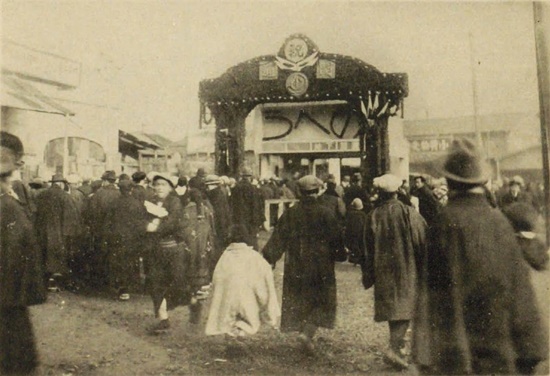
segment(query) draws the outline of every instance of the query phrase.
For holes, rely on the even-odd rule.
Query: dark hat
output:
[[[102,184],[102,180],[93,180],[91,184],[92,192],[95,192],[101,188]]]
[[[241,172],[241,176],[252,176],[253,174],[252,175],[252,171],[249,167],[245,167],[243,168],[242,168]]]
[[[322,184],[322,182],[316,177],[312,175],[306,175],[298,180],[298,182],[299,188],[303,191],[312,191],[320,188]]]
[[[104,180],[106,180],[110,182],[115,182],[117,178],[115,171],[111,170],[104,172],[101,179]]]
[[[200,177],[204,177],[206,176],[206,172],[204,168],[199,168],[196,175]]]
[[[132,180],[137,183],[141,182],[142,180],[146,179],[147,176],[145,172],[141,171],[139,171],[132,174]]]
[[[160,180],[164,180],[168,182],[172,188],[176,188],[175,187],[177,184],[177,177],[173,177],[167,174],[163,173],[158,173],[152,178],[153,182],[160,179]]]
[[[54,175],[53,174],[51,181],[50,181],[51,183],[60,182],[67,183],[67,181],[63,176],[62,174],[58,173]]]
[[[447,157],[436,166],[440,173],[445,177],[456,182],[468,184],[485,184],[489,179],[490,175],[490,171],[488,166],[483,159],[475,143],[468,138],[454,140],[451,145]]]
[[[134,186],[134,183],[130,180],[121,180],[123,181],[119,181],[118,186],[122,194],[123,193],[127,193],[131,191]]]
[[[126,181],[124,180],[130,181],[131,179],[129,175],[124,173],[120,174],[118,180],[121,181]]]
[[[335,178],[334,174],[329,174],[326,180],[328,182],[336,182],[336,178]]]
[[[511,223],[513,227],[516,232],[532,232],[536,229],[539,216],[536,210],[529,204],[519,202],[510,205],[503,210],[503,212]]]
[[[6,174],[12,171],[17,169],[22,164],[20,160],[24,152],[23,145],[18,137],[10,133],[1,130],[0,135],[0,174]]]

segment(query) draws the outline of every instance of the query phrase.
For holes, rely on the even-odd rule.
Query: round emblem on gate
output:
[[[298,72],[294,72],[287,77],[286,83],[286,87],[289,93],[294,96],[298,97],[302,95],[307,91],[309,84],[307,76],[305,74]]]
[[[296,63],[304,59],[308,54],[308,47],[306,42],[301,38],[293,38],[286,43],[284,47],[284,54],[286,59],[292,62]]]

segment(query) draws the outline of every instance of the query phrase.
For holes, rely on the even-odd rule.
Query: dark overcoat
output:
[[[350,250],[349,260],[351,263],[358,264],[363,258],[365,250],[367,214],[361,210],[349,209],[346,215],[344,236],[345,246]]]
[[[196,291],[201,287],[208,284],[210,282],[212,266],[210,265],[218,261],[212,259],[215,257],[214,246],[214,238],[210,219],[211,213],[207,206],[202,207],[202,214],[199,218],[196,202],[189,202],[183,211],[183,234],[185,242],[189,249],[189,255],[187,269],[187,282],[191,287],[192,291]]]
[[[426,243],[426,222],[415,209],[406,205],[395,198],[383,202],[369,214],[366,225],[366,251],[362,266],[364,281],[372,278],[374,285],[375,311],[375,321],[411,320],[414,315],[415,305],[417,294],[417,258],[424,250]]]
[[[56,273],[65,274],[69,272],[68,261],[71,256],[66,242],[68,237],[73,237],[79,234],[80,228],[80,222],[78,212],[75,204],[70,195],[60,187],[54,184],[53,186],[39,194],[37,198],[36,231],[38,235],[39,243],[42,248],[46,271],[49,273]]]
[[[428,225],[432,224],[435,216],[436,216],[440,206],[436,197],[430,188],[426,184],[420,188],[414,191],[414,195],[418,196],[419,204],[419,209],[420,213],[426,221]]]
[[[229,229],[231,225],[231,215],[228,198],[224,193],[220,187],[213,189],[206,192],[208,198],[214,210],[215,231],[217,239],[217,246],[220,251],[220,257],[221,255],[221,251],[228,245]]]
[[[301,331],[305,323],[309,323],[326,328],[333,328],[335,322],[337,301],[336,296],[336,285],[334,265],[337,249],[341,248],[341,235],[336,217],[332,211],[323,206],[313,197],[302,197],[301,201],[286,211],[279,220],[271,237],[263,251],[265,259],[273,265],[286,252],[283,285],[281,330],[286,332],[291,331]]]
[[[259,189],[252,185],[250,181],[243,179],[233,188],[231,196],[231,208],[233,223],[236,224],[242,224],[246,226],[251,238],[251,243],[257,250],[257,241],[256,236],[265,219],[264,208],[264,202],[260,193]]]
[[[438,374],[517,374],[516,363],[523,360],[536,361],[547,358],[548,348],[529,278],[529,272],[511,226],[500,211],[491,207],[483,194],[464,193],[451,198],[448,205],[439,213],[429,231],[427,254],[421,259],[420,290],[414,328],[414,355],[416,362]]]
[[[31,372],[36,366],[38,361],[34,343],[34,336],[27,306],[43,303],[46,299],[45,286],[43,282],[43,273],[40,250],[37,243],[32,223],[28,217],[22,204],[12,197],[3,194],[0,198],[0,342],[0,374],[9,373],[25,374]]]
[[[105,218],[109,209],[120,195],[120,192],[114,184],[110,184],[100,188],[90,199],[89,206],[90,226],[94,236],[101,236],[104,228]]]
[[[137,285],[139,274],[139,255],[143,254],[146,229],[148,221],[148,215],[143,203],[132,196],[128,194],[122,194],[117,198],[109,209],[105,218],[104,231],[108,252],[110,282],[113,287],[128,287]]]

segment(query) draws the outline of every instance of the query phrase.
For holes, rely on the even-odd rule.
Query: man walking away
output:
[[[264,256],[269,263],[274,265],[286,252],[283,288],[281,330],[285,332],[300,331],[299,340],[307,353],[312,354],[314,350],[313,338],[318,327],[333,329],[336,315],[336,284],[334,266],[337,250],[342,248],[339,226],[333,212],[319,203],[316,198],[319,192],[320,180],[311,175],[307,175],[299,180],[301,195],[300,202],[284,212],[277,225],[272,236],[263,250]]]
[[[410,323],[413,318],[417,293],[417,256],[424,252],[425,242],[426,223],[418,212],[398,200],[397,193],[402,181],[394,175],[387,174],[374,179],[373,183],[374,187],[378,192],[379,200],[378,206],[369,214],[366,226],[366,251],[361,262],[363,277],[363,284],[366,290],[374,284],[375,316],[375,322],[389,321],[390,339],[389,349],[386,355],[386,361],[399,368],[406,368],[408,364],[404,338]]]
[[[440,168],[442,176],[446,176],[451,193],[448,205],[441,210],[429,231],[427,253],[421,260],[420,277],[420,290],[414,327],[414,357],[422,372],[433,374],[531,374],[538,363],[548,356],[548,346],[537,308],[534,293],[529,278],[529,271],[511,225],[503,214],[490,206],[484,195],[483,187],[490,175],[489,170],[473,141],[466,139],[454,140],[446,159]]]

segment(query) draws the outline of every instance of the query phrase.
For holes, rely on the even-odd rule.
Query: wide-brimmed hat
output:
[[[53,175],[51,180],[49,181],[52,183],[60,182],[67,183],[67,181],[63,176],[61,173],[56,173],[58,174]]]
[[[10,133],[1,130],[0,135],[0,174],[6,174],[17,169],[22,165],[21,158],[24,152],[23,145],[18,137]]]
[[[323,183],[316,177],[312,175],[306,175],[298,180],[297,184],[302,191],[312,191],[321,187]]]
[[[442,176],[459,183],[472,184],[484,184],[490,179],[490,171],[489,167],[483,159],[475,143],[472,140],[465,138],[453,140],[453,141],[445,158],[436,163],[436,168]]]
[[[207,175],[204,179],[204,184],[207,185],[217,185],[221,184],[221,180],[219,176],[211,174],[212,175]]]
[[[373,178],[373,186],[378,189],[385,192],[392,193],[397,192],[399,188],[402,184],[402,180],[398,177],[392,174],[386,174],[379,177]]]
[[[110,182],[114,182],[118,179],[117,178],[115,171],[111,170],[107,171],[105,171],[100,179],[105,180]]]

